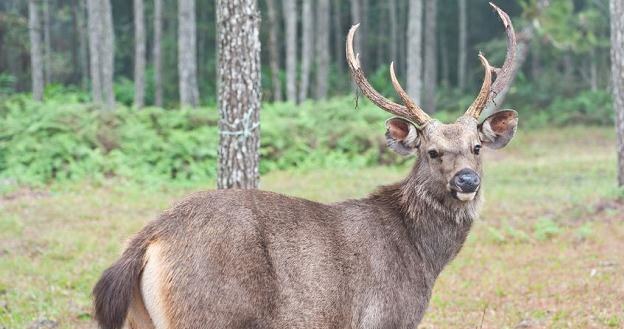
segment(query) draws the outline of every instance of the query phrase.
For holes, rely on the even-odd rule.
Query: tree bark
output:
[[[421,100],[422,82],[423,75],[422,74],[422,17],[423,13],[422,6],[422,0],[409,0],[409,7],[408,28],[407,39],[406,64],[407,72],[406,76],[407,82],[407,92],[416,103],[420,104]]]
[[[389,0],[388,3],[389,16],[390,32],[390,43],[391,41],[390,50],[390,54],[391,60],[395,62],[399,60],[398,55],[398,51],[397,47],[399,43],[398,40],[398,32],[397,9],[397,0]]]
[[[461,90],[465,90],[466,86],[467,60],[467,28],[468,30],[467,21],[467,7],[466,0],[458,0],[459,20],[459,32],[458,55],[458,88]]]
[[[50,84],[51,80],[52,62],[51,37],[50,6],[50,0],[43,0],[43,4],[42,8],[43,14],[43,23],[44,55],[44,65],[45,85]]]
[[[155,96],[155,104],[158,108],[163,106],[162,67],[161,45],[162,37],[163,21],[162,4],[163,6],[162,0],[154,0],[154,28],[153,51],[154,80]]]
[[[285,22],[286,54],[286,91],[287,101],[292,102],[297,102],[297,88],[296,84],[297,64],[297,12],[296,1],[292,0],[283,0],[283,13]]]
[[[351,25],[360,24],[360,30],[363,30],[362,23],[361,9],[361,5],[360,0],[350,0],[351,21]],[[362,41],[361,43],[363,33],[361,34],[359,33],[355,35],[353,42],[354,52],[357,54],[361,53],[362,49]],[[360,57],[360,61],[364,60]],[[363,61],[362,64],[363,66]]]
[[[113,110],[115,106],[114,81],[114,62],[115,44],[112,11],[110,0],[100,0],[102,8],[102,28],[103,35],[101,40],[103,40],[103,47],[101,48],[102,68],[102,92],[106,110]]]
[[[424,72],[423,76],[424,90],[423,100],[424,110],[428,113],[435,113],[436,111],[437,68],[437,0],[425,0],[426,5],[425,10],[425,30],[424,45],[425,49],[424,62]]]
[[[144,105],[145,77],[146,53],[146,43],[143,0],[133,0],[134,7],[134,31],[135,35],[134,76],[135,93],[134,96],[134,107],[141,109]]]
[[[317,3],[316,14],[316,23],[317,29],[315,45],[316,53],[316,82],[315,97],[317,100],[326,98],[327,96],[329,75],[330,47],[329,29],[330,27],[330,7],[329,0],[319,0]]]
[[[218,58],[218,102],[220,117],[219,125],[220,135],[218,178],[218,188],[257,188],[259,180],[259,156],[258,152],[260,145],[259,119],[261,94],[260,63],[260,48],[259,29],[260,17],[255,0],[217,0]]]
[[[314,33],[315,25],[318,26],[318,21],[314,25],[314,17],[312,5],[313,0],[303,0],[302,7],[302,40],[301,44],[302,48],[301,53],[301,68],[299,90],[299,102],[305,101],[308,97],[310,74],[310,70],[313,52],[315,49],[315,42]]]
[[[275,5],[275,0],[267,0],[267,7],[269,23],[269,50],[272,87],[273,87],[273,101],[282,101],[282,93],[281,82],[279,77],[280,69],[280,55],[278,42],[279,34],[279,24],[277,12]]]
[[[334,36],[334,54],[337,66],[338,73],[341,74],[345,71],[345,61],[344,40],[342,23],[341,14],[342,14],[341,7],[341,0],[333,0],[333,11],[332,15]]]
[[[78,44],[77,48],[78,60],[78,78],[83,89],[87,89],[88,87],[89,68],[88,37],[87,33],[88,29],[85,22],[85,0],[74,0],[74,14],[76,18],[76,28],[78,35]]]
[[[101,5],[101,0],[87,0],[88,10],[89,47],[90,59],[90,71],[91,81],[92,101],[96,104],[101,105],[103,101],[102,88],[102,77],[101,64],[102,60],[100,47],[102,42],[101,38],[102,32]]]
[[[197,107],[199,104],[199,94],[197,82],[197,62],[196,33],[196,23],[195,0],[178,0],[178,60],[180,99],[181,106]]]
[[[618,181],[618,186],[624,186],[624,3],[620,0],[610,0],[611,32],[611,52],[612,78],[614,107],[616,115],[615,121],[617,137],[617,151]]]
[[[29,16],[29,33],[30,41],[32,89],[32,93],[34,101],[41,101],[43,97],[44,82],[44,78],[42,58],[42,49],[41,26],[36,0],[28,0]]]

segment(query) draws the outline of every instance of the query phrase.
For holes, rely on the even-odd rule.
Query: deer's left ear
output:
[[[387,145],[396,152],[401,155],[409,155],[414,153],[420,144],[420,139],[418,129],[413,123],[403,118],[398,117],[394,117],[386,121],[386,129],[387,127],[386,135]]]
[[[516,111],[512,110],[503,110],[493,114],[488,117],[478,126],[480,138],[483,145],[487,146],[493,149],[498,149],[506,146],[515,134],[518,122],[518,115]]]

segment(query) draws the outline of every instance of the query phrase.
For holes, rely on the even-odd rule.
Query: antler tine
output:
[[[492,84],[492,68],[487,60],[480,52],[478,56],[485,70],[485,74],[482,86],[480,91],[478,95],[466,112],[466,114],[475,118],[478,119],[487,102],[489,99],[490,91]]]
[[[410,97],[400,84],[396,76],[393,62],[390,63],[390,69],[391,81],[395,90],[407,108],[411,111],[413,115],[414,121],[420,125],[422,125],[431,120],[428,114],[425,113]]]
[[[359,24],[357,24],[352,26],[348,33],[346,44],[346,58],[354,81],[365,96],[376,105],[380,108],[390,113],[410,119],[414,119],[419,120],[404,106],[390,101],[373,88],[367,79],[360,65],[359,60],[354,53],[353,48],[353,42],[354,36]],[[423,124],[420,122],[415,122],[418,124]]]
[[[517,44],[515,32],[509,15],[490,1],[490,6],[495,10],[502,21],[506,31],[507,39],[507,48],[506,57],[503,65],[500,69],[496,69],[496,78],[493,84],[487,101],[493,101],[494,97],[508,87],[511,81],[513,71],[515,63],[515,59]]]

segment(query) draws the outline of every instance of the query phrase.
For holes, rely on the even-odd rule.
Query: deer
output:
[[[497,6],[489,3],[502,21],[507,35],[507,54],[502,68],[492,67],[483,54],[477,55],[486,72],[479,94],[464,114],[452,123],[446,124],[433,119],[411,99],[399,83],[392,63],[390,67],[391,82],[403,104],[393,102],[376,91],[368,81],[353,50],[353,41],[358,25],[353,25],[347,35],[346,58],[354,81],[364,95],[377,106],[395,116],[386,121],[386,137],[388,146],[399,154],[416,158],[412,170],[401,182],[380,187],[365,198],[326,204],[259,190],[223,190],[199,192],[191,194],[150,222],[130,241],[119,259],[103,273],[94,288],[94,317],[103,329],[279,328],[416,328],[422,320],[429,303],[435,281],[446,265],[459,253],[479,212],[483,193],[481,182],[483,171],[480,148],[500,149],[508,144],[516,132],[518,116],[514,110],[499,110],[479,122],[481,112],[497,93],[510,85],[516,42],[514,30],[509,16]]]

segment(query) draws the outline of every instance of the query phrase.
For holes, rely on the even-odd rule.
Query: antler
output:
[[[489,97],[492,84],[492,72],[493,68],[489,64],[486,58],[480,52],[478,56],[485,70],[485,74],[481,89],[478,95],[465,113],[478,119],[481,112],[484,109]]]
[[[485,58],[479,53],[479,57],[482,63],[486,68],[486,72],[482,88],[477,98],[465,113],[478,119],[488,102],[493,101],[494,97],[508,86],[511,81],[515,59],[516,46],[517,44],[514,29],[510,18],[507,13],[491,2],[490,5],[495,10],[501,19],[505,28],[507,36],[507,51],[505,60],[502,68],[495,68],[490,66]],[[496,78],[493,84],[491,82],[491,72],[496,73]],[[486,84],[490,86],[484,91]],[[487,97],[483,97],[485,92]],[[490,82],[484,81],[489,79]]]
[[[353,79],[364,95],[376,105],[386,111],[395,115],[401,116],[414,121],[417,125],[424,125],[432,119],[420,108],[416,105],[402,88],[396,79],[393,67],[391,63],[391,76],[393,84],[399,95],[406,106],[395,103],[387,99],[372,87],[361,68],[359,61],[359,55],[355,55],[353,49],[353,41],[355,33],[359,26],[359,23],[351,27],[348,34],[346,44],[346,53],[347,61],[351,71]]]

